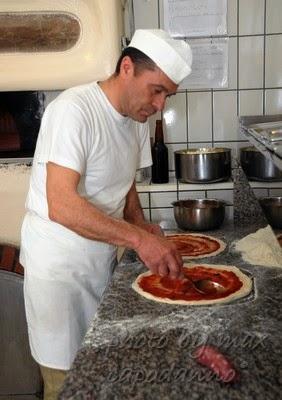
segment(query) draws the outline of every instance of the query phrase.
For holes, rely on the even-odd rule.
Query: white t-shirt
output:
[[[148,123],[139,123],[117,112],[96,82],[67,90],[63,93],[48,106],[43,117],[34,158],[30,188],[27,199],[26,206],[28,210],[47,220],[48,212],[46,196],[46,162],[51,161],[62,166],[70,168],[81,174],[79,186],[79,193],[89,201],[109,215],[122,218],[125,199],[135,177],[136,169],[147,167],[152,164],[151,157]]]

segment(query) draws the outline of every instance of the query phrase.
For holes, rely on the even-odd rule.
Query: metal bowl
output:
[[[187,199],[173,202],[172,204],[174,208],[174,216],[177,224],[180,229],[185,230],[189,230],[200,231],[214,229],[219,228],[222,224],[224,220],[225,214],[225,206],[227,203],[223,201],[215,199]]]
[[[265,197],[259,199],[259,202],[261,206],[270,225],[274,228],[282,229],[282,197]]]

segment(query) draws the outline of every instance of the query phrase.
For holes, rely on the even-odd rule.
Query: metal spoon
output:
[[[197,290],[203,293],[207,294],[216,290],[216,292],[221,293],[225,292],[227,289],[222,285],[209,279],[201,279],[203,280],[194,281],[193,283]]]
[[[216,292],[223,293],[227,289],[222,285],[209,279],[201,279],[196,281],[192,281],[186,277],[179,282],[181,282],[178,286],[178,291],[185,293],[191,286],[197,291],[202,294],[207,294]]]

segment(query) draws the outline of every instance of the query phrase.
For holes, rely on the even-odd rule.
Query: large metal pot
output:
[[[252,180],[259,181],[282,181],[282,171],[278,169],[272,161],[267,158],[258,150],[254,147],[250,146],[246,147],[240,149],[240,159],[241,165],[247,177]]]
[[[180,229],[185,230],[190,230],[199,231],[206,230],[215,229],[220,227],[224,220],[225,214],[225,206],[227,203],[223,201],[215,199],[187,199],[173,202],[172,204],[174,208],[174,216],[177,224]]]
[[[231,173],[231,149],[227,148],[194,148],[190,149],[186,149],[175,151],[175,160],[176,178],[182,182],[195,183],[208,183],[229,180]]]
[[[260,197],[259,202],[261,206],[270,225],[274,228],[282,229],[282,197],[264,197],[266,198],[261,198]]]

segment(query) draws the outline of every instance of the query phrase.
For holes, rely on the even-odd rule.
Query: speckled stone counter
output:
[[[247,297],[225,305],[199,306],[180,306],[159,303],[143,298],[134,291],[131,286],[136,277],[146,270],[133,251],[127,251],[115,271],[112,282],[105,293],[97,314],[68,375],[63,386],[59,399],[116,400],[174,400],[191,399],[254,400],[277,399],[281,397],[282,374],[281,361],[282,357],[281,334],[282,268],[263,267],[247,264],[234,249],[234,242],[268,224],[239,164],[235,161],[233,170],[234,192],[234,225],[228,222],[219,230],[203,232],[224,240],[227,244],[225,251],[215,257],[198,259],[197,263],[236,265],[253,279],[253,291]],[[240,374],[240,381],[232,384],[220,383],[209,370],[197,364],[193,358],[192,354],[195,347],[202,344],[212,344],[229,357]]]
[[[241,399],[260,400],[280,398],[282,379],[281,361],[282,357],[281,342],[281,334],[282,268],[255,266],[247,264],[234,249],[233,242],[249,233],[256,231],[260,226],[253,225],[239,228],[227,224],[219,230],[205,232],[225,241],[228,245],[224,252],[215,257],[198,259],[197,263],[203,263],[236,265],[253,277],[254,290],[248,297],[225,305],[201,306],[178,306],[158,303],[141,297],[130,286],[138,275],[147,269],[138,260],[134,252],[128,250],[115,271],[112,283],[105,293],[98,312],[68,375],[63,386],[59,399],[140,400],[220,399],[224,400]],[[217,347],[230,358],[241,376],[240,382],[232,384],[220,383],[208,369],[197,364],[191,355],[195,346],[206,343]]]

